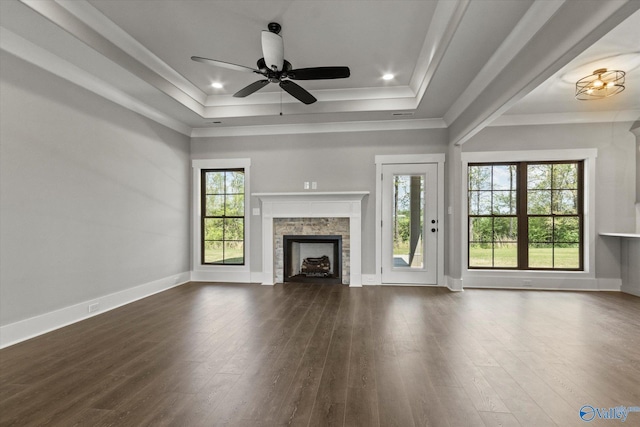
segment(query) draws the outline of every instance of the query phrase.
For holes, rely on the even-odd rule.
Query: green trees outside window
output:
[[[468,252],[469,268],[583,270],[583,245],[582,241],[583,219],[583,163],[579,161],[566,162],[521,162],[494,164],[470,164],[468,168],[468,233],[469,239]]]
[[[243,169],[229,169],[225,170],[202,170],[201,182],[202,199],[201,203],[202,259],[202,264],[215,264],[244,265],[244,238],[245,220],[244,191],[245,185]]]

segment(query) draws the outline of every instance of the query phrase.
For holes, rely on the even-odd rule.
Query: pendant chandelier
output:
[[[625,89],[625,72],[620,70],[608,70],[605,68],[594,70],[593,74],[582,78],[576,82],[576,93],[575,95],[578,100],[592,100],[605,98],[621,92]]]

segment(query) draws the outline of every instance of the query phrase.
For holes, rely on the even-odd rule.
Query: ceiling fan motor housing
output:
[[[272,22],[268,24],[268,30],[273,33],[278,34],[280,33],[281,29],[281,25],[277,23],[273,22]]]

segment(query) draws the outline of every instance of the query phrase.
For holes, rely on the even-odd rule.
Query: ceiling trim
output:
[[[339,122],[294,124],[249,126],[226,127],[212,128],[194,128],[191,133],[191,138],[212,137],[258,136],[271,135],[300,134],[334,133],[341,132],[387,131],[392,130],[433,129],[443,129],[447,127],[442,119],[413,119],[411,120],[383,120],[379,121]]]
[[[567,1],[495,78],[450,125],[450,144],[460,145],[466,142],[486,126],[505,112],[528,93],[568,63],[583,51],[637,10],[640,9],[640,2],[633,0],[611,0],[591,3],[587,9],[581,2]],[[566,22],[576,22],[572,27]]]
[[[104,81],[25,39],[5,28],[0,26],[0,49],[74,84],[165,126],[187,136],[191,135],[191,127],[155,109],[123,92]]]
[[[85,0],[56,0],[57,3],[103,37],[149,68],[201,104],[205,103],[207,94],[163,61],[134,38],[99,11],[99,10]]]
[[[385,99],[406,98],[412,100],[416,106],[415,99],[415,94],[409,86],[390,86],[388,87],[375,87],[343,89],[336,89],[314,90],[313,95],[321,102],[350,101]],[[243,98],[237,98],[230,95],[208,95],[205,105],[207,107],[217,107],[247,105]],[[280,104],[281,98],[282,90],[268,92],[257,92],[251,95],[252,99],[252,104]],[[285,102],[299,103],[300,102],[284,92]]]
[[[239,114],[252,115],[256,104],[280,104],[279,92],[256,94],[252,98],[251,103],[228,96],[208,95],[172,68],[112,21],[86,0],[57,0],[45,2],[37,0],[19,0],[24,4],[51,21],[124,69],[158,89],[203,118],[230,117]],[[409,86],[373,88],[340,89],[317,91],[318,104],[325,104],[320,110],[331,112],[355,111],[363,107],[358,102],[363,100],[380,101],[365,109],[376,111],[400,109],[416,109],[443,57],[464,15],[470,0],[439,0],[410,82]],[[235,107],[227,111],[220,110],[228,106]],[[387,106],[385,101],[396,101]],[[402,103],[396,100],[407,98]],[[352,106],[347,102],[356,102]]]
[[[517,115],[502,115],[488,125],[489,127],[508,126],[539,125],[568,124],[601,123],[632,122],[640,119],[640,110],[624,110],[621,111],[583,112],[529,114]]]
[[[248,105],[246,100],[228,95],[209,95],[196,86],[158,57],[152,52],[85,0],[54,0],[60,5],[79,20],[116,46],[176,87],[196,101],[204,107],[213,107],[233,105]],[[416,98],[416,93],[408,86],[390,86],[377,88],[337,89],[314,91],[314,96],[321,102],[371,99]],[[252,96],[251,104],[280,104],[280,92],[263,92]],[[20,0],[28,4],[34,0]]]
[[[565,0],[553,1],[534,2],[517,24],[463,92],[444,115],[444,120],[449,124],[453,123],[460,115],[500,73],[508,64],[524,47],[535,34],[546,24],[562,5]]]
[[[119,66],[161,91],[197,114],[202,115],[204,108],[202,104],[151,68],[141,62],[108,39],[59,4],[53,1],[19,0],[24,4],[43,16]]]
[[[297,124],[247,126],[208,128],[193,128],[165,114],[130,96],[104,81],[51,53],[3,27],[0,27],[0,49],[128,109],[182,134],[193,137],[257,136],[264,135],[372,131],[448,128],[445,119],[417,119]],[[640,119],[640,110],[628,110],[616,112],[578,113],[558,113],[523,115],[502,115],[487,126],[506,126],[587,123],[626,122]],[[264,111],[265,115],[273,115],[274,111]]]
[[[597,3],[597,8],[586,11],[575,2],[564,0],[536,1],[469,86],[447,112],[444,118],[245,126],[225,126],[209,128],[194,128],[158,110],[5,28],[0,27],[0,48],[53,74],[187,136],[203,137],[267,135],[449,128],[452,143],[462,144],[485,126],[504,126],[601,122],[622,122],[639,120],[638,110],[614,112],[517,115],[501,116],[511,105],[640,7],[640,2],[632,0],[612,0]],[[280,103],[280,92],[255,93],[252,104],[234,103],[237,99],[230,96],[208,96],[125,32],[85,0],[57,0],[53,1],[19,0],[147,84],[163,92],[201,117],[211,119],[248,116],[274,116],[276,105]],[[442,1],[438,3],[409,86],[393,87],[325,90],[316,91],[320,102],[309,106],[285,99],[284,108],[291,114],[373,111],[413,110],[417,107],[466,11],[470,0]],[[574,13],[582,24],[572,29],[562,24]]]
[[[453,38],[471,0],[457,0],[455,1],[438,1],[435,11],[430,23],[428,31],[419,56],[409,85],[416,94],[416,99],[418,105],[420,103],[436,72],[440,65],[450,43]]]

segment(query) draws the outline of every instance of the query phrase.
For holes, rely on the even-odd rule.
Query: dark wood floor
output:
[[[578,411],[584,404],[596,407],[640,406],[640,298],[620,293],[595,293],[477,290],[454,293],[437,288],[383,287],[349,288],[337,285],[290,284],[273,286],[190,283],[0,351],[0,425],[119,426],[273,426],[277,425],[316,426],[584,426]],[[640,425],[640,413],[630,413],[625,425]],[[595,421],[588,425],[618,425],[619,421]]]

